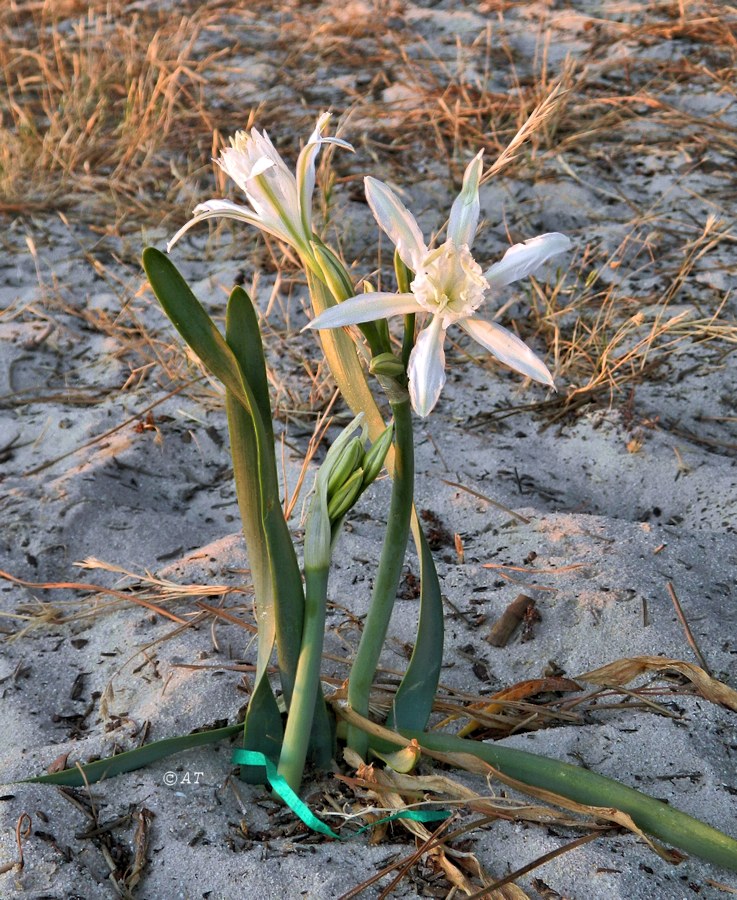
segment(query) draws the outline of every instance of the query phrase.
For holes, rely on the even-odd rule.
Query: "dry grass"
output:
[[[737,321],[728,311],[729,293],[717,301],[708,313],[696,304],[672,309],[698,260],[722,243],[731,241],[730,232],[714,217],[708,219],[702,232],[673,255],[681,259],[663,289],[648,296],[635,296],[612,283],[600,285],[597,271],[592,269],[585,282],[566,287],[562,278],[546,287],[533,281],[531,297],[531,321],[552,351],[552,367],[558,382],[565,386],[560,396],[546,405],[553,421],[596,402],[608,405],[622,401],[633,387],[647,379],[659,379],[672,371],[671,357],[690,349],[705,358],[711,348],[714,353],[730,352],[737,343]],[[603,267],[612,267],[617,264],[610,259],[602,262]]]
[[[152,218],[161,219],[160,201],[171,206],[181,195],[181,178],[202,166],[212,148],[213,133],[221,123],[205,90],[222,70],[223,50],[201,51],[203,34],[213,20],[212,4],[189,4],[191,12],[175,15],[145,4],[131,11],[127,2],[97,2],[37,3],[20,1],[5,7],[0,19],[0,90],[5,101],[0,136],[0,211],[20,212],[85,205],[88,216],[104,214],[105,222],[118,225],[126,218],[135,217],[135,227]]]
[[[606,251],[574,234],[578,252],[571,270],[547,287],[534,282],[520,329],[546,346],[560,392],[556,399],[537,405],[553,422],[592,406],[624,402],[638,383],[669,374],[682,351],[692,351],[704,359],[720,360],[735,347],[737,327],[729,294],[694,291],[694,274],[721,266],[736,239],[728,182],[734,177],[737,130],[723,115],[735,99],[737,9],[710,2],[655,4],[634,13],[630,22],[582,16],[578,34],[590,38],[590,49],[555,66],[550,61],[556,33],[540,24],[529,59],[510,38],[503,6],[490,4],[488,11],[501,14],[473,38],[428,42],[401,32],[395,37],[380,23],[372,36],[356,45],[337,13],[329,27],[310,30],[306,16],[294,26],[302,40],[299,61],[331,53],[344,68],[359,67],[364,52],[374,74],[368,84],[353,93],[352,121],[372,125],[364,144],[377,167],[400,185],[425,178],[426,166],[416,167],[416,159],[441,161],[456,183],[469,154],[484,146],[494,161],[483,180],[515,177],[533,184],[578,183],[603,201],[597,219],[617,224],[623,237],[619,248]],[[682,160],[676,185],[693,193],[693,202],[670,203],[668,196],[641,190],[664,162]],[[506,147],[546,97],[551,103],[545,115],[528,130],[525,143],[508,154]],[[723,183],[706,186],[700,196],[690,185],[717,172]],[[642,292],[635,276],[656,272],[658,284]],[[701,114],[698,103],[687,103],[692,93],[718,101]],[[539,230],[532,223],[528,231],[517,226],[513,241]]]

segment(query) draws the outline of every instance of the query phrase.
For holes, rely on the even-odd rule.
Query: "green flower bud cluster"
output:
[[[369,365],[369,371],[374,375],[378,375],[396,379],[406,375],[405,367],[402,361],[391,352],[386,352],[377,355],[372,358]]]
[[[343,265],[330,248],[321,242],[313,241],[311,245],[314,255],[328,287],[336,300],[343,301],[355,295],[351,281]]]
[[[331,471],[327,487],[327,511],[331,523],[336,523],[351,509],[368,486],[378,477],[392,442],[393,426],[389,425],[369,449],[365,451],[362,439],[356,436],[346,444]]]

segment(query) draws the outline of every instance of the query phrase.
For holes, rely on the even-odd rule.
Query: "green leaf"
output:
[[[237,724],[213,730],[206,730],[187,735],[163,739],[133,750],[122,753],[112,757],[58,772],[26,779],[18,783],[40,783],[74,787],[82,787],[116,775],[136,770],[168,756],[193,748],[217,742],[234,736],[242,731],[243,725]]]
[[[321,684],[320,683],[315,703],[315,709],[308,751],[308,756],[315,769],[328,770],[336,756],[337,748],[335,719],[326,702]]]
[[[149,246],[143,252],[143,264],[157,298],[178,331],[211,372],[225,384],[226,388],[250,416],[257,450],[256,458],[246,457],[244,465],[255,465],[261,494],[261,512],[264,539],[268,550],[275,608],[276,636],[282,685],[287,703],[291,697],[300,645],[304,599],[300,574],[289,530],[281,511],[271,421],[260,340],[249,323],[258,324],[248,294],[237,288],[231,296],[226,324],[227,342],[222,336],[168,256]],[[242,420],[236,426],[247,444],[247,427]],[[253,376],[255,392],[247,379],[246,372]],[[254,361],[250,356],[256,349],[261,359]],[[261,410],[267,412],[268,429]]]
[[[242,373],[257,412],[252,418],[257,448],[257,468],[261,491],[261,511],[264,542],[260,552],[266,551],[272,588],[267,609],[264,601],[257,598],[257,611],[259,618],[269,619],[266,627],[275,629],[277,650],[282,687],[287,707],[291,701],[301,645],[304,611],[304,595],[301,574],[290,531],[283,514],[280,501],[267,381],[259,325],[252,303],[246,292],[237,287],[232,292],[229,299],[226,318],[226,342],[238,368]],[[253,475],[243,468],[253,464],[247,456],[235,473],[238,481],[251,483]],[[267,430],[261,410],[265,411],[269,426]]]
[[[269,553],[263,523],[261,485],[258,468],[258,446],[253,420],[230,391],[226,389],[226,408],[236,491],[254,590],[256,619],[258,628],[258,648],[257,679],[268,667],[275,641],[276,629],[274,591]]]
[[[478,772],[478,767],[469,756],[481,760],[510,778],[530,787],[542,789],[582,804],[616,809],[628,814],[642,831],[669,844],[717,865],[737,871],[737,840],[672,806],[612,779],[575,765],[496,743],[483,743],[444,733],[403,730],[398,734],[356,714],[353,710],[337,707],[340,716],[370,736],[371,746],[383,753],[391,752],[414,738],[428,755],[445,763]]]
[[[281,715],[268,678],[267,667],[276,640],[285,697],[291,699],[299,649],[304,600],[299,570],[290,535],[282,514],[279,500],[268,385],[259,324],[252,302],[245,291],[236,286],[229,298],[226,317],[226,340],[250,389],[258,412],[255,418],[248,414],[230,391],[225,389],[236,487],[255,589],[255,603],[258,628],[258,662],[255,688],[249,703],[244,732],[244,748],[261,752],[277,763],[283,738]],[[250,783],[266,783],[266,769],[241,767],[240,777]],[[287,634],[280,620],[285,617],[293,630]]]
[[[256,405],[253,397],[244,385],[242,373],[235,356],[203,307],[169,258],[155,248],[147,247],[143,252],[143,265],[152,287],[165,312],[186,342],[194,351],[204,364],[235,396],[252,415]]]
[[[404,731],[405,736],[416,739],[424,749],[434,752],[473,754],[510,777],[531,786],[551,791],[579,803],[603,807],[612,807],[628,814],[639,828],[651,835],[686,852],[737,872],[737,840],[669,805],[625,785],[587,769],[524,751],[492,744],[482,743],[445,734]]]
[[[267,674],[264,670],[258,678],[255,688],[250,698],[246,717],[244,735],[244,749],[256,751],[262,753],[275,763],[278,761],[283,739],[283,728],[281,714],[269,682]],[[241,779],[252,784],[266,784],[266,770],[260,767],[249,768],[243,767],[240,772]]]
[[[418,541],[420,552],[421,582],[420,613],[415,646],[406,672],[395,695],[393,710],[388,722],[389,726],[404,729],[421,730],[425,728],[431,713],[439,680],[443,655],[444,633],[443,605],[440,585],[432,555],[423,531],[419,525],[413,532]]]
[[[249,565],[255,593],[255,609],[258,628],[258,654],[255,686],[247,710],[244,733],[244,747],[262,752],[273,759],[278,758],[281,730],[281,716],[268,679],[268,668],[274,647],[276,634],[276,614],[271,564],[263,525],[261,489],[257,466],[253,463],[258,457],[257,441],[252,417],[226,388],[226,406],[236,489],[248,555]],[[239,776],[248,783],[266,783],[265,768],[251,769],[242,766]]]
[[[269,490],[274,491],[273,477],[262,476],[266,456],[270,470],[276,469],[271,426],[271,414],[260,333],[250,299],[243,289],[235,288],[229,299],[226,316],[226,341],[232,349],[241,370],[248,381],[247,373],[252,378],[249,382],[259,414],[264,446],[260,448],[258,430],[253,418],[230,390],[226,388],[226,407],[236,490],[255,594],[255,607],[258,630],[258,644],[257,681],[265,671],[270,661],[276,637],[276,605],[270,553],[264,526],[264,509]],[[268,429],[264,419],[264,413],[268,421]]]
[[[259,321],[252,300],[242,287],[236,286],[230,294],[227,310],[226,341],[236,358],[255,400],[264,428],[266,438],[273,446],[274,440],[272,422],[273,415],[271,407],[267,374]]]

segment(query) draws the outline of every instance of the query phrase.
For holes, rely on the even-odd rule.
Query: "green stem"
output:
[[[295,683],[289,710],[278,770],[295,792],[299,790],[312,731],[316,703],[319,697],[320,672],[325,624],[329,567],[305,568],[306,603],[301,651],[298,662]]]
[[[348,702],[352,709],[365,717],[368,713],[370,689],[385,639],[401,576],[409,533],[410,519],[413,506],[414,471],[414,447],[410,404],[408,399],[392,404],[395,422],[395,466],[389,515],[375,584],[361,639],[351,671],[348,688]],[[350,728],[348,742],[352,749],[364,757],[368,746],[368,740],[364,732]]]
[[[416,316],[413,312],[404,316],[404,327],[401,358],[406,372],[409,364],[409,360],[415,341],[415,320]]]

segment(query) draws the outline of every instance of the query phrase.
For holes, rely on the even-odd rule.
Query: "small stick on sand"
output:
[[[535,603],[533,599],[521,593],[505,610],[491,628],[486,638],[487,642],[496,647],[504,647],[511,638],[514,632],[523,620],[529,608],[534,607]]]
[[[711,676],[711,672],[706,661],[701,652],[686,619],[672,583],[668,581],[667,588],[678,618],[684,630],[686,638],[701,666]]]

